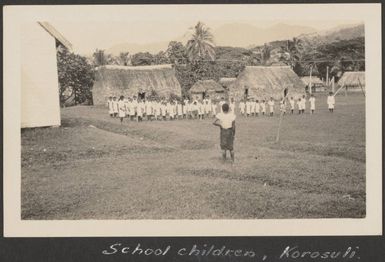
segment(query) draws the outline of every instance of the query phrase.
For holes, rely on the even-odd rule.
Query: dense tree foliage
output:
[[[131,59],[131,62],[133,66],[137,66],[150,65],[154,64],[154,62],[155,60],[153,55],[148,52],[141,52],[134,54]]]
[[[122,53],[116,57],[106,54],[101,50],[96,50],[93,56],[95,65],[116,64],[139,66],[140,65],[173,64],[175,68],[177,77],[181,84],[183,94],[187,96],[189,88],[197,81],[209,79],[218,80],[223,77],[237,77],[245,66],[268,65],[289,65],[300,76],[306,76],[310,74],[325,79],[327,68],[329,69],[328,74],[330,78],[335,77],[336,81],[346,71],[360,71],[365,70],[365,43],[363,37],[346,40],[337,40],[326,44],[304,38],[297,38],[275,41],[251,48],[214,46],[214,40],[209,28],[200,22],[192,29],[192,34],[186,45],[176,41],[171,41],[166,50],[155,54],[144,52],[137,53],[131,56],[127,53]]]
[[[92,104],[92,94],[91,92],[94,80],[94,73],[92,65],[90,65],[85,57],[67,51],[67,49],[62,49],[57,53],[58,63],[58,74],[60,89],[60,102],[62,106],[67,105],[73,105],[87,103]]]

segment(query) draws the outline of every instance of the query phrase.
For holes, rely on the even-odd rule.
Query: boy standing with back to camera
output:
[[[233,145],[235,133],[235,119],[236,117],[234,113],[230,111],[229,105],[225,102],[222,106],[222,112],[216,115],[216,119],[213,123],[213,125],[220,127],[220,144],[222,152],[223,161],[227,160],[226,159],[227,151],[229,151],[231,158],[233,164],[234,162],[234,157],[235,159]]]

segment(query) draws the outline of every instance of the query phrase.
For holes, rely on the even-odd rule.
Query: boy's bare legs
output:
[[[226,159],[226,150],[222,150],[222,160],[225,161]]]
[[[235,156],[234,151],[235,150],[230,150],[230,152],[232,163],[234,163]]]

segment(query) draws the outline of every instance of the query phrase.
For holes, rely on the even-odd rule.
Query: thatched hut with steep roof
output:
[[[246,66],[244,70],[239,74],[237,80],[230,86],[229,93],[229,97],[231,97],[238,101],[246,97],[252,97],[261,99],[265,98],[266,99],[272,97],[277,100],[282,98],[285,88],[288,88],[288,96],[298,97],[305,94],[305,85],[294,71],[288,66]]]
[[[105,104],[109,96],[118,96],[122,95],[130,97],[139,96],[143,98],[151,96],[155,94],[160,97],[181,96],[181,87],[179,82],[176,77],[174,68],[170,65],[135,66],[127,66],[108,65],[104,66],[96,67],[95,78],[95,82],[92,91],[94,105],[101,104]]]
[[[343,86],[349,91],[360,91],[365,90],[365,72],[363,71],[352,71],[350,72],[345,72],[339,80],[337,84],[341,87]]]
[[[303,76],[305,77],[301,77],[301,79],[304,83],[305,85],[305,89],[308,90],[311,83],[312,88],[312,92],[321,92],[325,91],[325,84],[320,78],[316,76],[312,76],[310,80],[310,76]]]
[[[218,99],[224,96],[225,94],[225,89],[217,82],[213,80],[200,80],[195,83],[189,90],[190,96],[196,99],[202,99],[208,96],[213,99]]]

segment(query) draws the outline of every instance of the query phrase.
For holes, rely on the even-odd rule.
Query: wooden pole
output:
[[[329,87],[329,66],[327,66],[326,70],[327,68],[326,75],[326,86]]]
[[[334,93],[335,89],[335,80],[334,75],[332,79],[331,78],[332,86],[332,93]]]
[[[334,96],[337,95],[338,92],[343,88],[344,88],[344,84],[335,92]],[[346,89],[345,88],[345,90],[346,90]]]
[[[313,66],[311,66],[310,69],[309,86],[309,93],[312,94],[312,72]]]
[[[276,143],[279,142],[280,134],[280,130],[283,117],[284,111],[283,109],[280,114],[279,126],[278,127],[276,139],[275,141]],[[288,93],[288,88],[286,92],[286,93],[283,99],[284,104],[285,102],[285,101],[289,92]]]

